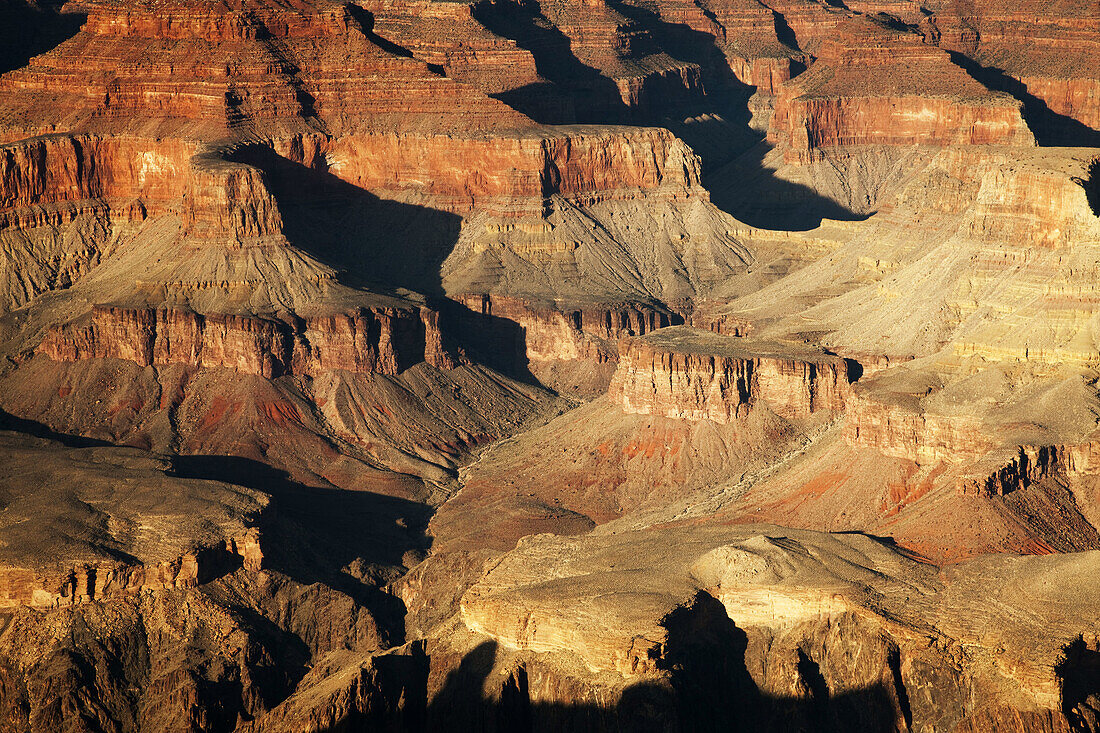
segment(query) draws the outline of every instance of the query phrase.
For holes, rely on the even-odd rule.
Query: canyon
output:
[[[1100,730],[1100,295],[1100,7],[1090,0],[848,0],[222,0],[0,0],[0,731],[817,731],[1081,733]]]

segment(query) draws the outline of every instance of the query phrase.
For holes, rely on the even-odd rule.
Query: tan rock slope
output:
[[[0,1],[0,731],[690,731],[701,730],[1081,733],[1100,730],[1100,404],[1095,276],[1100,266],[1100,11],[1094,2],[731,0],[367,0]]]
[[[232,485],[170,477],[171,462],[144,455],[137,449],[98,447],[66,450],[61,444],[5,431],[3,456],[4,472],[3,606],[51,607],[136,592],[144,587],[188,587],[228,572],[237,564],[257,571],[263,562],[255,525],[268,500],[267,496]]]

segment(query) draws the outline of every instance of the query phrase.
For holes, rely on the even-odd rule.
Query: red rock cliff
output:
[[[96,306],[87,323],[54,326],[37,351],[57,361],[103,358],[125,359],[143,365],[185,364],[205,368],[224,368],[271,378],[287,374],[310,374],[333,369],[394,375],[421,361],[443,368],[453,368],[457,362],[443,350],[437,315],[433,311],[389,308],[362,309],[358,312],[305,319],[304,326],[256,317],[213,314],[204,315],[182,310],[154,310]]]
[[[789,160],[812,158],[814,150],[859,145],[885,145],[1034,144],[1034,138],[1021,116],[1021,103],[1007,94],[989,91],[953,62],[945,51],[923,43],[920,36],[892,32],[877,25],[852,19],[840,25],[836,36],[821,45],[818,59],[808,71],[781,87],[768,136],[774,143],[785,140],[790,144]]]

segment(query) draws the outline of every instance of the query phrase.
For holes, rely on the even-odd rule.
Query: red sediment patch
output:
[[[288,423],[301,424],[301,417],[299,412],[295,406],[286,402],[260,402],[258,405],[260,412],[281,427],[285,427]]]
[[[643,455],[647,458],[652,458],[659,450],[663,450],[667,445],[666,441],[655,439],[639,439],[635,438],[622,449],[623,456],[627,458],[633,458],[639,455]]]
[[[1028,555],[1049,555],[1058,553],[1055,549],[1045,541],[1039,538],[1033,538],[1016,544],[1010,544],[1007,549],[1010,551]]]
[[[909,468],[907,476],[901,480],[888,482],[887,487],[887,494],[883,498],[882,507],[883,517],[891,517],[896,515],[908,506],[921,499],[931,491],[935,484],[935,480],[943,473],[944,469],[942,465],[937,465],[929,474],[920,480],[914,485],[909,483],[907,479],[916,471],[915,467]]]
[[[242,404],[241,402],[235,402],[231,404],[221,397],[214,397],[211,401],[209,410],[201,422],[199,428],[201,430],[208,429],[213,427],[224,419],[227,413],[235,413],[240,411]]]
[[[978,556],[999,553],[1030,555],[1046,555],[1057,554],[1057,550],[1040,538],[1030,538],[1017,541],[1009,541],[1002,544],[987,544],[968,546],[952,545],[912,540],[897,540],[898,547],[908,552],[916,553],[925,559],[938,565],[947,565],[956,564]]]
[[[851,476],[850,471],[826,472],[816,475],[790,496],[790,500],[821,497],[831,490],[846,483]]]

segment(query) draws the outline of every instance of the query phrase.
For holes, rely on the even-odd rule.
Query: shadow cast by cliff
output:
[[[342,280],[352,287],[368,287],[383,293],[405,289],[429,295],[442,295],[440,267],[456,244],[461,226],[461,217],[446,211],[384,199],[341,179],[325,168],[312,168],[282,157],[266,145],[245,145],[233,151],[229,159],[259,168],[279,208],[286,237],[295,246],[342,271]]]
[[[1100,147],[1100,131],[1087,126],[1077,120],[1052,110],[1045,101],[1031,93],[1025,84],[999,68],[983,66],[977,62],[958,52],[949,52],[953,62],[963,68],[970,76],[990,89],[1007,93],[1023,103],[1022,116],[1041,146],[1073,146]]]
[[[521,48],[531,53],[537,72],[547,82],[525,86],[494,95],[517,110],[544,124],[593,123],[626,123],[632,118],[632,113],[625,105],[614,82],[580,60],[572,50],[572,41],[540,13],[528,6],[510,2],[477,4],[474,8],[474,17],[494,34],[511,39]]]
[[[494,95],[541,123],[629,124],[666,127],[690,145],[701,160],[704,187],[711,191],[714,205],[753,226],[775,229],[807,230],[816,227],[822,219],[859,220],[866,218],[806,186],[782,181],[762,164],[768,149],[761,132],[752,128],[749,101],[756,88],[737,80],[716,38],[682,23],[669,22],[650,8],[624,0],[613,0],[608,7],[636,25],[644,33],[633,39],[627,61],[660,52],[699,69],[698,84],[692,87],[655,77],[638,92],[637,103],[627,107],[615,82],[576,57],[570,40],[545,17],[525,5],[512,2],[481,4],[475,7],[475,18],[493,32],[512,40],[532,54],[543,82]],[[777,33],[793,50],[798,49],[793,35],[777,15]],[[727,176],[724,169],[736,160],[736,174]]]
[[[35,56],[49,51],[76,35],[86,19],[86,14],[60,11],[62,3],[52,1],[33,3],[22,0],[7,0],[0,4],[0,74],[24,67]]]
[[[833,694],[816,662],[800,649],[793,652],[803,694],[793,697],[775,696],[760,689],[747,669],[747,635],[730,620],[720,602],[701,592],[691,604],[676,610],[663,622],[668,630],[667,642],[655,665],[666,675],[627,687],[615,705],[543,703],[533,699],[532,687],[569,690],[569,680],[555,680],[552,670],[499,661],[497,643],[484,641],[459,660],[426,656],[415,648],[398,687],[405,687],[401,695],[393,693],[394,680],[389,680],[391,704],[355,713],[328,730],[337,731],[382,730],[415,733],[438,730],[486,733],[548,733],[552,731],[642,733],[679,733],[716,731],[831,733],[854,731],[886,733],[910,726],[910,717],[906,695],[883,684]],[[435,691],[420,689],[420,684],[433,688],[433,671],[451,667]],[[402,700],[430,700],[422,711],[398,702]]]
[[[210,455],[181,455],[173,458],[173,474],[179,477],[225,481],[271,495],[271,505],[262,515],[259,526],[265,566],[305,585],[322,582],[345,593],[370,610],[395,639],[403,638],[404,608],[400,601],[379,589],[390,580],[391,569],[407,564],[410,551],[419,559],[431,544],[425,533],[432,509],[425,504],[366,491],[355,491],[307,486],[291,480],[285,472],[247,458]]]
[[[1055,672],[1061,681],[1062,711],[1074,733],[1094,733],[1100,729],[1100,649],[1090,648],[1081,635],[1064,648],[1062,658],[1055,667]]]
[[[808,186],[780,179],[765,163],[767,156],[775,147],[770,143],[761,141],[724,169],[708,173],[704,168],[703,183],[711,192],[712,202],[720,208],[750,226],[773,230],[806,231],[819,227],[823,219],[843,221],[864,221],[871,215],[858,213]]]
[[[56,431],[45,424],[37,421],[18,417],[0,408],[0,430],[4,430],[22,433],[31,436],[56,441],[69,448],[80,448],[103,447],[115,445],[107,441]]]
[[[282,215],[285,235],[290,243],[340,271],[342,282],[351,287],[390,294],[412,291],[426,296],[428,305],[441,313],[445,346],[452,353],[462,352],[481,363],[525,383],[538,384],[527,368],[525,337],[522,327],[510,320],[478,313],[444,296],[440,269],[457,242],[462,222],[461,217],[446,211],[383,199],[343,180],[327,170],[311,168],[283,157],[264,145],[248,145],[234,151],[231,159],[260,169]]]

